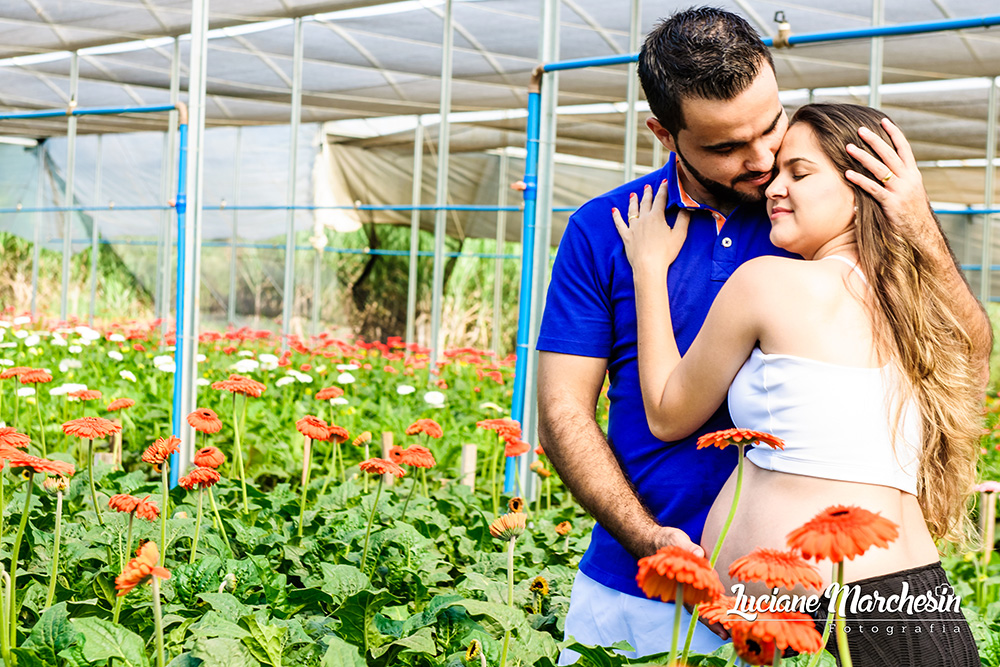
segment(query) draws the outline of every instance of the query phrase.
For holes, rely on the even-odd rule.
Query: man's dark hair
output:
[[[681,100],[687,96],[707,99],[730,100],[746,90],[758,75],[765,61],[773,68],[772,56],[756,31],[740,16],[717,8],[700,7],[681,11],[662,21],[647,35],[639,55],[638,74],[652,113],[661,124],[674,136],[686,126],[681,109]]]

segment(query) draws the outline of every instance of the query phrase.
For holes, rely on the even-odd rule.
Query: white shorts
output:
[[[637,650],[631,652],[617,651],[630,658],[634,658],[670,651],[675,605],[658,600],[641,598],[616,591],[597,582],[583,573],[577,572],[572,590],[570,607],[565,620],[565,638],[572,637],[580,643],[588,645],[609,646],[624,639]],[[700,622],[696,626],[691,645],[691,653],[711,654],[725,642]],[[565,649],[559,657],[558,665],[572,665],[580,654]],[[691,616],[686,609],[682,611],[681,640],[685,638]]]

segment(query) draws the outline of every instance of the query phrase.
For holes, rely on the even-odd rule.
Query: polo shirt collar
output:
[[[719,233],[726,221],[726,217],[720,212],[706,205],[700,204],[688,195],[684,190],[681,182],[679,161],[675,153],[671,151],[664,173],[672,175],[673,179],[668,177],[668,197],[667,208],[674,206],[690,210],[702,210],[711,214],[716,226],[717,233]]]

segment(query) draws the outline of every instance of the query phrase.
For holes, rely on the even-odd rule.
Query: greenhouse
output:
[[[5,665],[464,665],[781,664],[894,664],[860,660],[833,618],[827,651],[801,649],[753,625],[727,627],[720,649],[651,650],[569,636],[570,591],[608,531],[595,523],[593,502],[546,440],[544,366],[538,359],[553,352],[541,322],[562,238],[586,219],[574,211],[625,183],[658,174],[676,157],[646,125],[653,115],[637,73],[638,51],[659,22],[690,4],[559,0],[8,0],[0,14],[0,220],[0,472],[0,657]],[[868,0],[848,2],[729,0],[718,5],[748,22],[768,48],[786,117],[812,103],[867,105],[884,111],[904,134],[953,261],[993,323],[1000,322],[996,175],[1000,89],[1000,14],[985,0]],[[993,554],[1000,475],[996,359],[985,396],[974,489],[966,494],[969,541],[933,538],[982,665],[1000,665],[1000,557]],[[614,355],[580,346],[569,354],[611,359],[593,395],[602,437],[623,398]],[[604,455],[640,510],[652,517],[631,464],[613,442]],[[741,462],[747,435],[715,443]],[[587,332],[589,310],[559,322]],[[665,604],[691,592],[653,592]],[[830,561],[816,557],[826,585]]]

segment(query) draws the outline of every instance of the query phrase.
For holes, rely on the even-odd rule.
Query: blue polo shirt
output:
[[[571,216],[556,256],[537,343],[537,350],[608,359],[610,412],[607,438],[642,500],[661,525],[679,528],[699,543],[707,513],[737,461],[736,448],[695,450],[698,435],[733,427],[726,403],[694,434],[680,441],[664,443],[651,435],[643,407],[638,375],[636,306],[632,271],[611,215],[612,206],[627,212],[629,192],[641,196],[646,183],[656,191],[664,177],[668,180],[667,220],[672,224],[679,207],[692,211],[686,242],[668,272],[667,285],[674,331],[681,355],[690,347],[723,283],[741,263],[762,255],[790,255],[769,243],[770,223],[763,204],[741,205],[726,217],[686,196],[678,181],[675,155],[671,154],[665,167],[587,202]],[[598,524],[579,567],[587,576],[617,591],[644,597],[635,580],[638,562]]]

